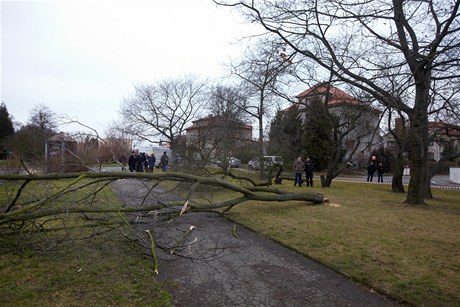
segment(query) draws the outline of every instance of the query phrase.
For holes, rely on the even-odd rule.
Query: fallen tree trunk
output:
[[[2,205],[2,213],[0,213],[0,224],[25,221],[61,214],[73,214],[119,212],[146,212],[168,208],[170,213],[175,212],[179,213],[181,209],[187,201],[187,211],[213,211],[220,210],[224,213],[237,205],[246,201],[262,201],[266,202],[301,201],[312,203],[323,203],[323,195],[319,193],[292,193],[277,188],[237,185],[227,181],[211,177],[203,177],[182,173],[137,173],[115,172],[90,172],[84,173],[49,174],[39,175],[0,175],[0,181],[14,182],[18,187],[13,190],[11,201]],[[164,182],[189,183],[189,191],[183,199],[144,205],[137,208],[122,208],[105,204],[101,205],[95,201],[88,202],[89,199],[95,199],[99,192],[110,183],[122,179],[136,179],[151,182]],[[196,185],[215,187],[232,192],[232,198],[222,201],[211,203],[202,199],[193,197]],[[37,195],[32,200],[24,195],[27,187],[36,188],[32,183],[39,181],[52,181],[54,180],[65,180],[65,184],[60,189],[41,191],[37,193],[31,193],[27,195]],[[77,198],[84,201],[69,202],[69,195],[78,191],[87,193],[83,196]],[[60,200],[65,198],[66,203],[60,203]],[[153,192],[149,188],[147,193]]]

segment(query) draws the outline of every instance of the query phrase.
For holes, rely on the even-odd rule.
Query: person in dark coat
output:
[[[152,173],[155,166],[156,161],[156,157],[155,157],[154,153],[153,153],[149,155],[147,161],[148,164],[147,167],[148,172]]]
[[[163,172],[166,172],[168,167],[169,162],[169,158],[166,151],[165,151],[161,157],[160,159],[161,167]]]
[[[306,183],[307,187],[309,186],[313,187],[313,175],[314,165],[312,161],[311,161],[309,157],[307,157],[307,158],[305,161],[304,168],[306,176]]]
[[[143,172],[144,170],[144,165],[146,161],[145,153],[142,152],[136,156],[136,172]]]
[[[384,169],[385,171],[383,164],[384,163],[379,163],[378,168],[377,166],[378,182],[382,182],[383,184],[383,179]]]
[[[372,182],[373,178],[376,168],[373,162],[370,162],[370,163],[367,168],[368,175],[367,178],[367,182]]]
[[[128,159],[128,167],[130,172],[134,172],[136,169],[136,152],[134,151],[132,151],[131,154]]]

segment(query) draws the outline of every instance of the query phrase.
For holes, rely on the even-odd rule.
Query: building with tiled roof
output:
[[[351,104],[357,105],[360,104],[360,101],[352,96],[339,89],[329,85],[329,87],[327,82],[322,82],[302,92],[296,96],[300,104],[305,104],[309,100],[316,98],[320,99],[325,102],[330,106],[334,105]]]
[[[191,126],[185,129],[188,136],[192,136],[198,132],[202,130],[226,128],[224,127],[228,124],[229,120],[222,116],[209,115],[208,117],[203,118],[193,121]],[[253,126],[240,122],[232,122],[232,127],[233,125],[238,133],[238,138],[245,140],[251,140],[252,136],[252,132]]]
[[[216,116],[211,114],[209,116],[193,121],[191,126],[185,129],[186,133],[186,142],[188,151],[195,151],[204,156],[211,159],[219,155],[220,152],[225,151],[224,155],[232,156],[238,153],[230,151],[237,150],[241,145],[252,140],[252,126],[237,120],[232,120],[225,116]]]
[[[379,123],[380,111],[369,104],[365,103],[343,91],[331,85],[327,82],[322,82],[296,95],[298,102],[291,106],[299,109],[300,114],[305,114],[308,105],[314,100],[322,102],[327,105],[329,112],[339,117],[341,129],[347,129],[351,128],[347,124],[352,117],[355,127],[344,139],[344,146],[348,155],[357,145],[358,147],[353,159],[356,164],[363,164],[371,155],[372,151],[379,148],[382,140],[379,131]]]
[[[460,152],[460,127],[442,122],[429,122],[428,125],[429,138],[430,138],[428,149],[427,158],[430,161],[439,161],[442,157],[443,152],[450,146],[450,150],[452,150],[456,152]],[[396,149],[396,141],[394,137],[391,133],[387,133],[384,137],[385,148],[392,150]],[[396,122],[396,130],[401,130],[403,124],[401,119],[397,117]]]
[[[429,122],[428,126],[430,137],[430,141],[428,151],[428,160],[436,161],[440,160],[445,149],[449,146],[456,152],[460,152],[460,127],[455,128],[451,125],[447,124],[443,122]]]

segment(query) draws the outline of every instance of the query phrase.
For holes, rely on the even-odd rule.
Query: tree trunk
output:
[[[327,176],[321,175],[320,177],[321,187],[323,188],[330,187],[330,186],[332,182],[332,178]]]
[[[410,162],[411,162],[411,176],[408,189],[407,197],[405,203],[412,205],[420,205],[424,204],[427,175],[427,171],[426,169],[427,165],[426,154],[428,149],[424,150],[427,137],[427,133],[422,130],[427,130],[419,126],[425,126],[427,125],[419,122],[417,127],[417,123],[411,123],[411,128],[409,132],[409,138],[410,138],[408,146]]]
[[[397,193],[405,193],[405,189],[403,183],[402,176],[403,178],[403,173],[397,174],[394,173],[393,175],[392,182],[392,192]]]
[[[321,181],[321,186],[324,187],[330,187],[333,179],[337,177],[342,171],[344,169],[337,169],[338,164],[342,156],[343,149],[341,145],[342,143],[342,138],[338,139],[340,140],[335,140],[332,147],[331,148],[331,153],[330,157],[329,155],[327,172],[325,177],[323,176],[320,177]],[[337,135],[337,131],[335,134]]]
[[[329,160],[329,163],[327,171],[326,176],[322,175],[321,177],[320,175],[321,185],[323,187],[330,187],[332,183],[332,180],[338,176],[342,171],[342,169],[337,169],[336,170],[340,154],[338,149],[334,155],[334,159]]]
[[[429,73],[424,72],[414,73],[414,79],[419,82],[416,84],[415,103],[412,111],[409,115],[410,123],[409,122],[407,149],[409,154],[409,159],[411,163],[411,176],[408,188],[407,197],[405,203],[412,205],[423,205],[426,193],[427,175],[427,171],[428,135],[428,125],[427,104],[429,104]],[[420,70],[424,69],[419,65]]]
[[[294,193],[274,188],[255,186],[245,186],[235,185],[228,181],[212,177],[202,177],[189,174],[173,172],[147,173],[112,172],[90,172],[86,173],[67,173],[47,175],[16,175],[0,174],[0,181],[9,181],[17,183],[24,182],[16,192],[16,197],[9,203],[5,204],[6,208],[0,214],[0,225],[6,225],[11,222],[24,221],[32,221],[38,218],[59,214],[82,213],[86,212],[90,213],[151,211],[169,208],[168,214],[172,212],[179,212],[179,208],[186,208],[190,211],[200,212],[205,211],[212,211],[216,209],[225,208],[224,212],[228,212],[232,207],[247,201],[275,202],[294,201],[322,203],[323,197],[322,193],[306,192]],[[157,186],[159,181],[166,181],[189,184],[190,188],[187,198],[169,198],[165,201],[152,204],[148,201],[138,208],[121,208],[117,206],[105,206],[104,203],[98,205],[90,203],[70,208],[64,199],[72,199],[72,192],[87,193],[78,199],[93,199],[101,190],[101,182],[103,187],[119,179],[136,179],[142,181],[142,186],[146,187],[144,199],[152,192],[145,182],[152,179],[152,188]],[[32,195],[34,191],[25,191],[30,185],[33,189],[37,184],[28,185],[35,180],[41,187],[45,181],[61,180],[66,185],[56,191],[47,191],[47,196],[20,204],[16,203],[21,195]],[[200,197],[194,198],[192,191],[198,186],[218,187],[225,191],[237,192],[238,195],[233,194],[226,199],[218,202],[210,203]],[[160,193],[176,193],[169,189],[166,191]]]
[[[431,188],[431,178],[427,178],[425,192],[425,198],[428,199],[432,199],[433,197],[433,196]]]
[[[404,163],[402,154],[399,148],[396,156],[394,160],[393,170],[392,185],[392,191],[396,193],[405,193],[405,189],[403,184],[404,166],[403,162]]]
[[[258,132],[259,143],[260,165],[260,179],[265,178],[266,175],[265,170],[265,166],[266,161],[262,158],[266,155],[265,150],[264,138],[263,127],[263,116],[259,113],[258,120],[258,125],[259,123]],[[263,108],[263,90],[262,92],[259,103],[259,108]]]

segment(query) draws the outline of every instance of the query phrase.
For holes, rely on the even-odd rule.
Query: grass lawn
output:
[[[0,288],[1,306],[145,306],[169,306],[169,295],[156,280],[151,261],[145,257],[140,256],[137,246],[127,244],[126,239],[113,237],[100,237],[91,242],[73,242],[63,246],[56,250],[41,252],[25,250],[20,254],[1,252],[0,257]]]
[[[403,204],[406,195],[391,193],[391,187],[387,185],[333,182],[332,188],[320,188],[318,181],[315,188],[294,187],[292,182],[285,180],[282,188],[293,191],[308,190],[322,193],[331,200],[329,205],[310,205],[297,202],[275,203],[248,202],[238,206],[230,211],[230,218],[258,232],[300,252],[358,281],[404,302],[420,306],[458,306],[460,299],[460,191],[433,190],[434,200],[427,200],[427,206],[411,207]]]
[[[428,200],[426,206],[412,207],[403,204],[406,194],[394,194],[388,185],[334,182],[331,188],[322,189],[317,181],[315,188],[294,187],[292,181],[284,180],[281,188],[290,191],[309,191],[322,193],[330,200],[329,204],[314,205],[298,202],[263,203],[251,201],[236,206],[228,212],[228,217],[307,256],[312,258],[353,279],[409,304],[419,306],[459,306],[460,298],[460,191],[433,190],[434,200]],[[170,296],[156,279],[151,258],[142,253],[137,243],[129,240],[119,231],[112,231],[96,236],[95,232],[111,228],[105,223],[94,222],[94,227],[79,228],[86,221],[69,219],[64,224],[59,220],[46,222],[46,227],[56,229],[55,232],[38,232],[31,236],[29,231],[13,232],[7,227],[0,228],[0,306],[77,306],[91,304],[95,305],[140,306],[170,306]],[[118,206],[118,202],[109,189],[104,189],[93,201],[99,204]],[[201,193],[205,199],[221,200],[231,195],[209,187],[203,187]],[[59,189],[62,183],[48,183],[46,188],[37,184],[34,193]],[[121,219],[115,214],[103,216],[121,229]],[[0,191],[0,205],[7,203],[7,190]],[[69,196],[64,202],[72,204],[77,197]],[[198,187],[195,196],[201,194]]]
[[[150,256],[144,255],[138,243],[128,239],[122,234],[131,231],[124,225],[116,214],[104,214],[103,218],[90,213],[87,217],[99,218],[92,220],[71,216],[61,219],[50,219],[45,223],[34,229],[29,227],[20,232],[13,232],[9,227],[1,226],[0,231],[0,306],[170,306],[170,296],[156,279],[153,264]],[[104,204],[119,205],[113,194],[107,187],[93,201],[99,205]],[[39,184],[40,190],[34,187],[34,192],[39,193],[46,190],[52,191],[64,186],[65,181],[47,183],[46,189]],[[5,204],[6,190],[5,185],[0,192],[0,204]],[[66,204],[73,204],[71,199],[65,199]],[[46,233],[40,230],[45,228],[49,230]],[[74,194],[72,199],[78,199]]]

